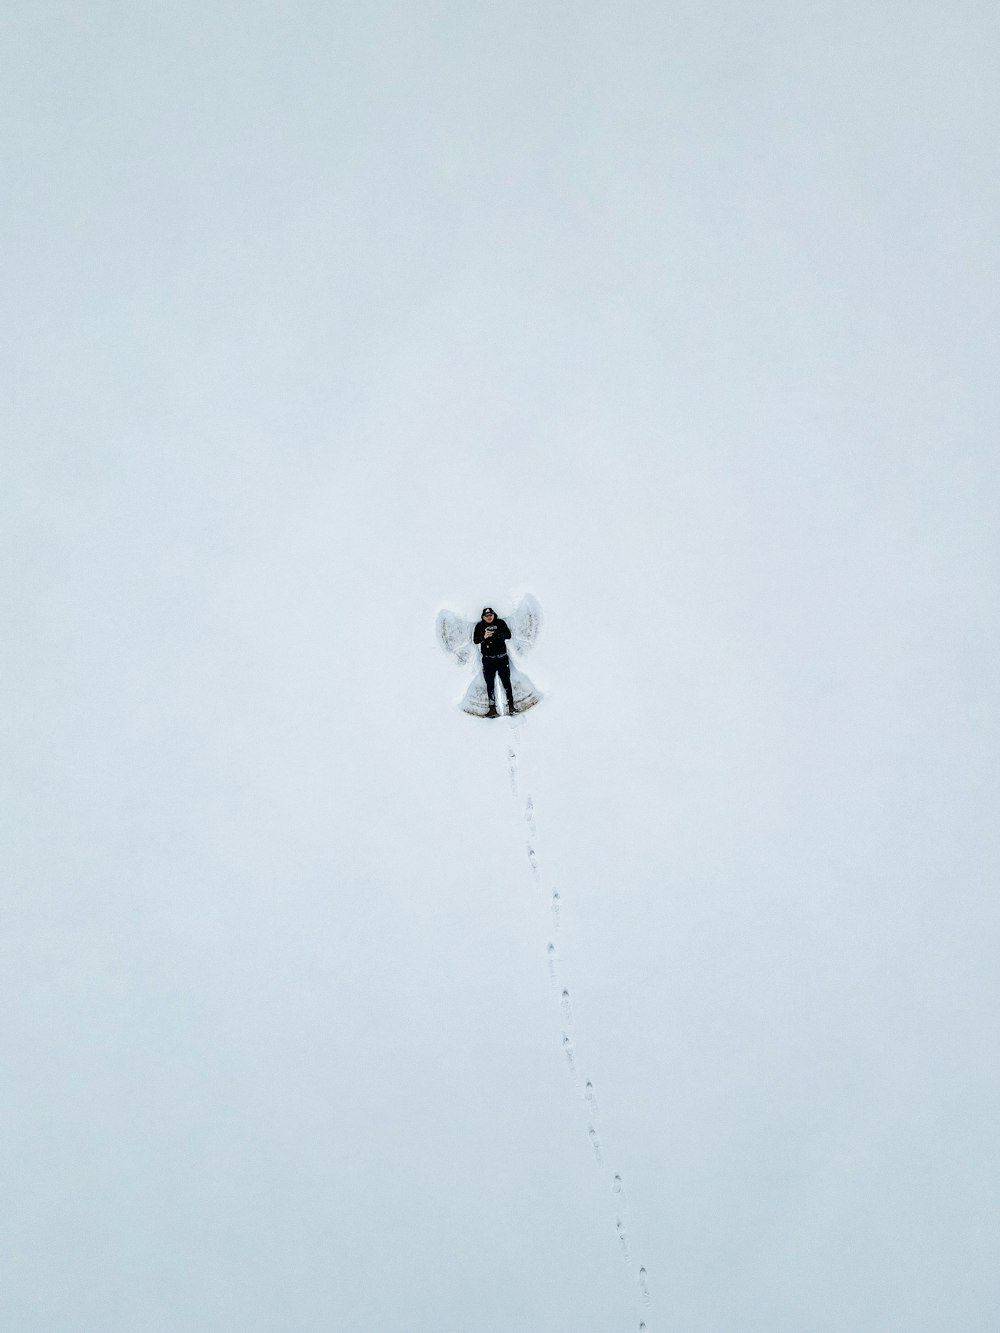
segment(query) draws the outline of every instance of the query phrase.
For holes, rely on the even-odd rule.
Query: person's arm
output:
[[[484,629],[484,625],[481,620],[475,627],[473,633],[473,643],[478,645],[482,643]]]
[[[511,639],[511,632],[505,620],[500,619],[497,623],[497,626],[503,640],[505,641]]]

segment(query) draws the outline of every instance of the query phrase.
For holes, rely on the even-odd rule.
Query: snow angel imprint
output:
[[[438,640],[443,650],[454,655],[460,665],[466,666],[479,647],[480,669],[470,684],[461,703],[462,710],[473,716],[493,718],[499,716],[496,704],[496,682],[498,678],[505,694],[508,714],[525,711],[539,702],[542,695],[509,657],[509,648],[522,655],[530,650],[537,638],[541,624],[541,612],[537,600],[529,594],[524,596],[506,619],[497,616],[492,607],[484,607],[481,619],[475,624],[448,610],[441,610],[437,617],[436,628]]]

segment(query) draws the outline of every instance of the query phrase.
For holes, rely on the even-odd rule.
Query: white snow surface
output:
[[[996,14],[987,4],[535,5],[273,4],[52,7],[15,0],[4,9],[5,185],[0,560],[0,908],[0,1329],[21,1333],[809,1333],[991,1333],[998,1326],[1000,1235],[998,541]],[[521,718],[484,723],[455,706],[477,663],[457,669],[434,640],[435,613],[514,609],[530,589],[546,616],[526,666],[543,699]]]

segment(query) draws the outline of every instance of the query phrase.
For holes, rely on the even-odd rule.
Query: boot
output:
[[[498,713],[494,702],[490,702],[488,711],[486,715],[489,718],[498,718]]]
[[[508,714],[511,715],[515,714],[517,710],[515,704],[513,697],[508,697]]]

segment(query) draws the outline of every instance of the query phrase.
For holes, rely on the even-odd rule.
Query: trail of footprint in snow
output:
[[[616,1232],[624,1261],[631,1268],[630,1239],[626,1224],[627,1198],[622,1177],[615,1173],[612,1184],[616,1213]],[[594,1122],[598,1119],[599,1111],[593,1083],[588,1079],[583,1094],[588,1110],[588,1137],[598,1166],[604,1167],[603,1150]],[[527,793],[523,813],[530,835],[526,842],[527,854],[536,883],[541,878],[535,846],[537,835],[533,796]],[[518,757],[515,745],[510,743],[506,752],[512,793],[516,796],[518,787]],[[564,1029],[573,1028],[573,1016],[569,990],[563,987],[560,998]],[[575,1048],[568,1033],[565,1029],[560,1036],[570,1073],[576,1073]],[[559,892],[554,890],[550,900],[554,934],[559,932],[562,902]],[[549,941],[546,951],[550,979],[555,981],[559,959],[554,942]],[[651,1303],[646,1268],[639,1267],[638,1282],[642,1303],[648,1307]],[[647,1324],[640,1320],[638,1333],[649,1333]]]

